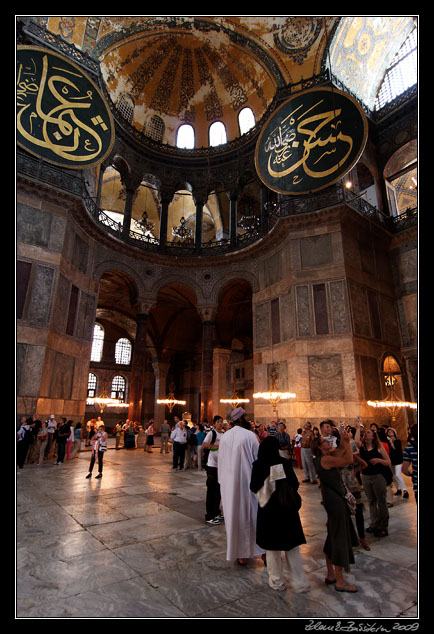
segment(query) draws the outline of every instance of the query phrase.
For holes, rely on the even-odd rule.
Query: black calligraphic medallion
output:
[[[51,51],[38,47],[18,46],[16,58],[17,68],[16,94],[17,102],[17,144],[29,152],[51,163],[69,168],[80,169],[97,165],[108,155],[114,144],[114,123],[109,109],[98,87],[78,65]]]
[[[255,156],[256,169],[259,177],[267,187],[279,193],[298,195],[314,192],[332,185],[344,176],[357,162],[365,146],[368,130],[367,120],[363,110],[356,100],[345,93],[331,87],[321,87],[296,94],[278,108],[267,121],[257,141]]]

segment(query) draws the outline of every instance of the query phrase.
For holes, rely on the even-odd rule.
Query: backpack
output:
[[[202,466],[206,466],[210,450],[210,448],[205,448],[203,449],[202,458]],[[212,439],[210,445],[214,444],[216,437],[217,434],[215,430],[212,430]]]

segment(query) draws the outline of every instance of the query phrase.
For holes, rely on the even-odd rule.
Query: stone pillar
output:
[[[150,309],[150,304],[141,303],[137,305],[136,325],[137,324],[135,341],[133,349],[133,355],[131,365],[131,373],[129,393],[129,400],[128,419],[141,422],[143,401],[144,379],[144,370],[146,366],[146,359],[147,347],[146,343],[148,314]]]
[[[170,363],[163,363],[155,359],[152,364],[154,370],[155,380],[155,398],[154,413],[155,431],[159,431],[161,425],[168,416],[166,416],[166,405],[157,404],[157,399],[165,399],[167,396],[167,389],[166,385],[168,372],[170,367]]]
[[[130,227],[131,223],[133,202],[134,198],[135,190],[127,186],[126,189],[126,195],[124,211],[122,231],[122,234],[127,237],[129,236]]]
[[[199,250],[202,246],[203,232],[203,209],[204,203],[200,201],[196,201],[196,212],[195,235],[195,249]]]
[[[160,251],[164,251],[166,246],[167,237],[168,219],[168,211],[172,196],[167,195],[163,195],[161,203],[160,227],[159,238],[160,241],[159,248]]]
[[[231,194],[230,199],[230,241],[231,245],[235,245],[237,240],[237,197]]]
[[[212,400],[213,404],[213,411],[214,415],[220,415],[223,419],[227,418],[228,408],[230,409],[230,405],[220,403],[220,398],[230,398],[231,396],[227,391],[227,365],[232,351],[229,349],[215,348],[213,351],[213,396]]]
[[[202,319],[202,357],[201,380],[201,405],[200,418],[202,422],[205,418],[211,423],[213,415],[213,346],[214,324],[216,307],[197,307]]]

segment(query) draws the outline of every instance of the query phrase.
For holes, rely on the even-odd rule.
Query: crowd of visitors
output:
[[[416,503],[418,443],[417,424],[410,428],[406,444],[402,442],[393,427],[378,427],[374,422],[366,429],[358,418],[353,425],[336,424],[330,420],[322,421],[317,428],[308,420],[291,438],[283,421],[272,421],[264,425],[248,421],[243,408],[239,407],[232,412],[229,422],[216,415],[212,422],[195,423],[175,417],[171,426],[167,420],[159,428],[160,453],[172,453],[172,471],[191,469],[206,470],[205,522],[212,526],[224,522],[227,540],[227,559],[244,566],[249,558],[262,557],[267,568],[270,587],[277,590],[285,589],[282,554],[289,568],[291,586],[295,592],[308,592],[310,584],[304,571],[299,546],[306,542],[299,514],[302,502],[295,467],[304,472],[301,483],[320,485],[322,503],[327,515],[327,535],[323,549],[327,570],[325,582],[340,592],[357,592],[357,587],[344,579],[354,561],[353,548],[359,545],[370,551],[364,532],[386,538],[389,528],[388,494],[395,485],[394,496],[410,497],[402,473],[411,477]],[[17,434],[17,464],[19,471],[27,464],[43,465],[44,461],[59,465],[78,456],[83,444],[90,447],[90,462],[86,478],[91,478],[94,466],[98,466],[97,478],[102,478],[104,456],[108,446],[109,435],[100,416],[82,425],[62,417],[58,422],[53,414],[43,422],[35,416],[22,418]],[[145,433],[144,451],[151,454],[154,447],[154,422],[151,418],[144,430],[134,421],[119,421],[110,433],[115,440],[115,450],[136,448],[140,431]],[[368,502],[369,522],[365,529],[363,493]]]

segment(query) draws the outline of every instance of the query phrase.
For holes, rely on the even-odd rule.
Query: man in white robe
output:
[[[262,555],[265,551],[256,545],[256,525],[258,504],[256,497],[250,489],[252,465],[257,458],[259,445],[258,437],[251,431],[243,427],[245,411],[240,407],[232,412],[231,417],[234,423],[233,427],[222,435],[219,446],[219,462],[218,477],[220,485],[222,505],[227,538],[227,560],[232,561],[237,560],[241,564],[246,563],[246,559]]]

